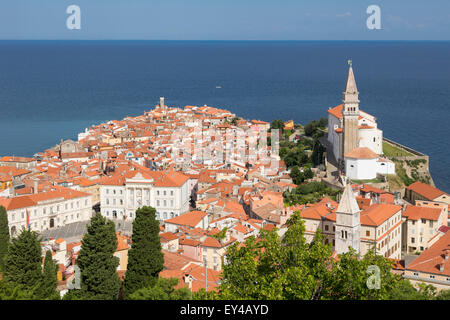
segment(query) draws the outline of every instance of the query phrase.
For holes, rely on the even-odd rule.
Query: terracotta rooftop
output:
[[[427,249],[416,259],[412,263],[405,268],[410,270],[436,274],[450,276],[450,258],[445,259],[446,254],[450,256],[450,232],[448,232],[440,238],[437,242]],[[443,263],[443,272],[440,271],[440,264]]]
[[[427,184],[417,181],[407,187],[407,190],[411,190],[429,200],[432,200],[445,194],[445,192]]]
[[[200,211],[191,211],[173,218],[165,220],[166,224],[167,223],[186,226],[191,227],[196,227],[207,214],[206,212]]]
[[[367,147],[358,147],[344,154],[344,157],[356,159],[369,159],[378,158],[378,155]]]
[[[424,207],[418,206],[407,206],[406,210],[404,211],[402,215],[403,217],[407,217],[409,220],[413,220],[424,219],[436,221],[438,220],[440,215],[441,215],[441,209],[437,208]]]

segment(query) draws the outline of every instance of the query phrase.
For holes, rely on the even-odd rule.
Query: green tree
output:
[[[272,121],[270,129],[278,129],[282,131],[284,128],[284,121],[281,119],[277,119]]]
[[[22,289],[24,287],[20,285],[18,286],[14,285],[4,280],[0,280],[0,300],[30,300],[34,299],[34,295],[31,291]]]
[[[226,254],[227,264],[224,265],[222,282],[219,288],[219,297],[225,299],[311,299],[318,295],[323,285],[321,277],[332,262],[330,246],[322,243],[320,234],[316,235],[318,240],[308,244],[304,237],[305,228],[304,222],[296,212],[287,223],[289,227],[281,240],[276,230],[270,231],[262,230],[260,240],[253,237],[248,238],[244,244],[234,244],[228,249]]]
[[[26,229],[22,229],[21,233],[15,239],[14,237],[8,249],[8,253],[5,259],[5,280],[14,286],[21,286],[23,290],[32,292],[32,294],[38,296],[38,291],[42,282],[42,251],[38,235],[36,232]]]
[[[360,300],[371,299],[390,299],[399,292],[403,292],[405,297],[431,299],[434,295],[434,291],[428,287],[425,292],[412,291],[409,282],[404,282],[400,275],[392,273],[392,261],[381,256],[375,255],[373,249],[363,256],[358,256],[353,249],[339,256],[337,260],[333,258],[330,244],[325,244],[325,239],[319,229],[309,243],[306,241],[304,223],[300,216],[299,212],[295,212],[286,223],[287,229],[281,239],[278,235],[277,230],[270,231],[262,230],[259,240],[253,237],[249,238],[242,244],[234,244],[227,249],[226,258],[228,263],[224,265],[222,282],[217,297],[221,299],[329,299],[337,300],[348,299]],[[380,285],[377,289],[373,276],[378,277]],[[446,298],[447,294],[443,294],[441,298]],[[205,298],[210,297],[203,295],[198,296]],[[372,268],[377,269],[374,274]]]
[[[390,300],[426,300],[427,298],[428,297],[418,290],[411,284],[409,280],[405,279],[401,280],[397,284],[391,291],[388,298]]]
[[[369,250],[363,257],[359,257],[352,247],[348,252],[340,255],[338,261],[334,266],[332,272],[332,277],[333,281],[330,289],[326,296],[331,299],[364,300],[372,300],[389,299],[391,293],[402,279],[400,275],[392,273],[392,261],[374,253],[374,250]],[[368,287],[368,279],[372,276],[379,277],[379,288]],[[375,273],[369,273],[369,266],[374,266],[378,271]]]
[[[129,296],[129,299],[134,300],[188,300],[192,299],[192,295],[189,289],[185,288],[175,289],[173,288],[177,285],[179,281],[177,278],[172,278],[168,279],[164,278],[160,278],[154,282],[152,286],[142,288],[136,291]]]
[[[436,294],[435,299],[436,300],[450,300],[450,290],[441,290],[440,292]]]
[[[43,274],[42,284],[39,292],[39,296],[43,299],[59,299],[59,294],[56,290],[58,284],[57,275],[58,267],[56,263],[52,258],[52,254],[51,250],[47,250],[45,257],[44,263]]]
[[[320,143],[318,139],[314,139],[313,144],[313,151],[311,157],[312,161],[314,166],[319,166],[317,165],[323,164],[324,157],[323,155],[326,150],[326,148]]]
[[[295,184],[300,184],[303,182],[305,178],[303,174],[300,170],[298,166],[293,166],[290,172],[290,176]]]
[[[117,240],[114,223],[104,217],[100,213],[96,213],[91,219],[90,223],[87,227],[87,232],[82,239],[82,243],[77,263],[80,269],[81,280],[81,289],[74,295],[80,298],[94,300],[110,300],[117,299],[121,283],[120,279],[117,274],[116,269],[119,264],[119,259],[113,255],[117,248]]]
[[[124,298],[126,298],[135,291],[141,288],[152,286],[157,279],[160,271],[162,271],[164,266],[164,261],[159,234],[159,223],[155,216],[156,210],[148,206],[144,206],[136,211],[136,217],[133,223],[132,245],[128,253],[128,264],[124,282],[123,293]]]
[[[8,221],[6,209],[2,206],[0,206],[0,272],[5,270],[5,258],[8,252],[9,240],[10,242],[9,232]]]

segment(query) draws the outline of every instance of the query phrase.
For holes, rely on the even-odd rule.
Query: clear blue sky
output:
[[[289,0],[69,0],[0,0],[0,39],[119,39],[180,40],[450,40],[450,0],[444,0]],[[67,30],[66,25],[66,8],[73,4],[81,7],[81,30]],[[367,7],[373,4],[381,7],[381,30],[370,30],[366,28]]]

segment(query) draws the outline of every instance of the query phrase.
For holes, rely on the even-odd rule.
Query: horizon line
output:
[[[362,39],[332,39],[267,39],[263,40],[253,39],[0,39],[0,41],[167,41],[165,42],[174,41],[198,41],[196,42],[204,41],[213,42],[211,41],[220,42],[326,42],[324,41],[331,42],[450,42],[450,39],[376,39],[372,40]]]

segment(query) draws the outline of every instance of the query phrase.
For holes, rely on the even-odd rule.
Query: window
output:
[[[160,206],[160,200],[157,200],[157,206]]]
[[[166,195],[166,191],[164,189],[163,194],[165,197]]]
[[[328,225],[325,225],[325,229],[327,232],[329,228]]]
[[[435,279],[435,276],[433,275],[428,276],[431,278],[429,279]]]
[[[370,231],[368,229],[366,232],[366,236],[370,236]]]
[[[431,220],[430,219],[429,224],[430,228],[434,227],[433,226],[433,221]]]
[[[158,189],[157,193],[158,197],[160,195],[160,191]]]
[[[411,239],[411,243],[415,243],[415,238],[413,236]]]
[[[424,225],[426,223],[426,219],[423,219],[422,217],[421,221]]]
[[[174,191],[171,191],[171,196],[175,195],[174,194]]]

